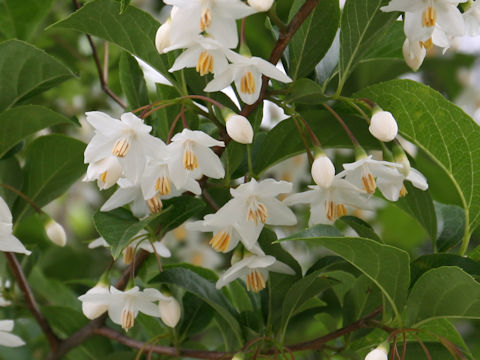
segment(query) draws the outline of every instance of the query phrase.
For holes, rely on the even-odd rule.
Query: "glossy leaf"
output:
[[[75,139],[62,135],[49,135],[38,138],[29,145],[26,151],[26,158],[24,170],[25,178],[22,192],[35,202],[38,206],[42,207],[61,195],[77,180],[80,178],[85,171],[86,167],[83,163],[83,156],[85,148],[85,144]],[[14,217],[18,220],[34,211],[25,201],[18,198],[14,207]]]
[[[41,50],[19,40],[9,40],[0,44],[0,77],[2,80],[0,83],[0,111],[7,109],[13,105],[31,96],[53,87],[73,76],[72,72],[57,60]]]
[[[361,219],[353,216],[343,216],[340,220],[348,225],[361,237],[368,238],[376,241],[381,243],[383,242],[370,225]]]
[[[312,80],[304,78],[297,80],[289,90],[289,92],[285,100],[290,103],[305,104],[320,104],[326,101],[326,98],[320,85]]]
[[[480,319],[480,284],[473,279],[469,274],[457,267],[440,267],[429,271],[422,275],[412,289],[408,299],[406,310],[406,316],[408,325],[416,324],[416,326],[432,319],[443,318],[461,318]]]
[[[338,27],[340,16],[339,4],[337,0],[323,0],[321,5],[316,6],[315,8],[300,27],[289,44],[289,52],[290,60],[289,73],[292,79],[297,79],[308,75],[325,55],[333,41]],[[290,19],[295,15],[304,3],[304,0],[295,0],[290,11]]]
[[[454,205],[448,205],[435,202],[434,204],[436,213],[439,220],[439,233],[436,242],[436,249],[441,252],[447,251],[454,247],[461,242],[465,232],[465,215],[464,211],[461,207]]]
[[[26,105],[22,106],[18,106],[0,113],[0,128],[2,129],[0,133],[0,158],[2,157],[13,147],[20,141],[28,136],[33,134],[40,130],[59,124],[66,123],[72,123],[72,121],[64,116],[47,108],[36,105]]]

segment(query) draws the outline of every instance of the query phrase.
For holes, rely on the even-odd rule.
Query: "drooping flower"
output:
[[[163,143],[161,140],[149,134],[152,128],[144,124],[143,120],[131,113],[126,113],[121,116],[121,120],[115,119],[101,112],[86,112],[88,122],[95,128],[95,134],[89,143],[85,151],[85,163],[93,163],[106,158],[112,155],[118,158],[123,169],[126,177],[135,183],[141,176],[145,168],[147,157],[161,150]]]
[[[88,319],[92,320],[98,318],[108,310],[108,305],[105,303],[82,301],[82,312]],[[104,295],[109,293],[108,285],[102,282],[100,282],[92,288],[88,290],[85,294],[99,294]]]
[[[261,58],[253,56],[252,57],[240,55],[230,50],[226,52],[227,58],[233,63],[228,66],[224,72],[215,75],[214,79],[205,86],[204,91],[209,92],[222,90],[234,82],[240,97],[246,104],[253,104],[258,100],[260,93],[262,81],[262,74],[270,78],[286,83],[292,82],[290,77],[281,71],[273,64]]]
[[[107,189],[116,184],[123,172],[120,162],[116,156],[110,155],[103,159],[90,163],[87,169],[86,175],[82,181],[92,181],[97,180],[97,184],[100,190]]]
[[[100,209],[100,211],[106,212],[122,206],[131,203],[130,207],[133,214],[136,216],[141,218],[146,216],[151,212],[158,212],[157,209],[161,211],[161,200],[155,196],[149,203],[144,199],[142,190],[140,184],[133,184],[127,179],[122,178],[118,182],[119,187],[103,205]]]
[[[12,215],[8,206],[2,197],[0,197],[0,251],[11,252],[23,253],[27,255],[31,255],[31,251],[27,250],[21,242],[21,241],[14,236],[13,233]]]
[[[12,320],[0,320],[0,344],[1,346],[12,347],[18,347],[24,345],[25,345],[25,343],[19,336],[12,334],[11,333],[14,327],[14,321]]]
[[[418,70],[422,64],[426,55],[426,48],[424,42],[418,41],[410,41],[407,36],[404,42],[402,49],[404,59],[407,65],[414,71]]]
[[[167,52],[166,50],[170,45],[171,22],[171,21],[170,17],[166,22],[159,27],[156,33],[155,41],[155,45],[157,50],[160,54]]]

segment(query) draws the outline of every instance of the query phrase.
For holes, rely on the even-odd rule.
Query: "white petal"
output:
[[[275,257],[268,255],[261,256],[253,255],[246,258],[246,259],[250,260],[249,261],[245,263],[245,266],[251,269],[262,268],[266,268],[274,264],[276,261]]]
[[[223,178],[225,175],[225,171],[221,162],[219,158],[210,148],[204,146],[193,144],[193,150],[198,159],[199,168],[202,172],[204,174],[209,177],[218,179],[219,178]]]
[[[9,332],[10,332],[13,330],[14,326],[14,321],[12,320],[0,320],[0,331]]]
[[[15,237],[15,236],[11,234],[7,234],[6,236],[2,236],[0,239],[0,251],[12,252],[21,253],[28,255],[30,255],[32,251],[27,250],[20,240]]]
[[[428,189],[428,184],[426,178],[417,170],[413,168],[411,168],[409,173],[406,179],[409,181],[417,188],[424,191]]]
[[[25,345],[25,343],[19,336],[12,334],[6,332],[0,331],[0,345],[8,347],[16,347],[20,346]]]
[[[268,270],[271,271],[275,272],[280,273],[291,275],[295,275],[295,271],[289,266],[280,261],[276,261],[275,263],[268,267]]]
[[[267,218],[266,223],[270,225],[283,225],[287,226],[296,225],[297,221],[296,217],[292,210],[291,210],[284,204],[279,200],[275,198],[266,198],[262,200],[264,205],[266,206],[267,210],[268,217]]]
[[[106,212],[111,210],[122,206],[129,203],[135,199],[140,188],[134,187],[129,188],[121,188],[117,189],[115,193],[107,200],[101,208],[100,211]]]
[[[234,79],[234,75],[233,70],[231,66],[229,66],[221,73],[216,73],[214,79],[208,83],[206,87],[204,89],[205,92],[210,92],[219,91],[224,89],[230,85]]]
[[[196,67],[198,60],[199,57],[201,53],[201,48],[199,47],[196,47],[185,50],[183,53],[177,57],[173,65],[169,70],[169,72],[173,72],[184,68]]]
[[[277,80],[282,82],[287,83],[291,82],[292,80],[290,77],[280,70],[273,64],[261,58],[255,57],[253,57],[252,60],[255,65],[259,70],[261,73],[269,77],[269,78]]]
[[[285,181],[277,181],[273,179],[266,179],[257,183],[257,188],[256,193],[263,197],[270,197],[278,195],[284,193],[290,193],[292,189],[292,183]]]
[[[438,23],[441,27],[448,35],[453,36],[459,36],[464,35],[465,31],[465,26],[463,18],[461,13],[458,9],[456,3],[455,5],[451,4],[450,5],[442,4],[437,6],[438,10],[437,12],[438,18]]]
[[[119,129],[126,127],[117,119],[115,119],[106,114],[102,112],[96,111],[91,112],[86,112],[86,119],[95,129],[97,131],[107,136],[115,132]]]
[[[0,222],[10,224],[12,223],[12,215],[10,210],[4,199],[1,196],[0,198]]]

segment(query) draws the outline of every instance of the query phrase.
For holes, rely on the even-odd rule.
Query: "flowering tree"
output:
[[[85,4],[29,0],[1,0],[0,7],[0,250],[4,252],[1,287],[0,357],[20,359],[364,359],[368,360],[475,359],[479,354],[480,283],[480,248],[476,231],[480,222],[480,129],[473,119],[450,101],[465,91],[465,67],[471,66],[476,57],[455,52],[460,37],[480,34],[480,2],[469,0],[236,0],[90,1]],[[475,105],[464,109],[472,115],[480,101],[470,98]]]

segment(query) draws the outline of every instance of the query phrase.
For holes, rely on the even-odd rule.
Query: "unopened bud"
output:
[[[381,141],[386,142],[392,141],[397,135],[398,131],[398,127],[397,123],[395,119],[391,113],[387,111],[377,110],[372,116],[369,128],[370,133],[376,138]]]
[[[244,360],[245,358],[245,357],[244,353],[240,352],[236,353],[232,358],[232,360]]]
[[[99,317],[108,310],[108,305],[106,304],[90,302],[82,302],[82,312],[87,318],[91,320],[95,319]],[[98,283],[97,285],[86,292],[86,294],[109,294],[108,286],[103,283]]]
[[[388,350],[385,346],[381,345],[375,349],[369,352],[365,358],[365,360],[388,360]]]
[[[244,144],[251,144],[253,140],[253,129],[250,123],[246,117],[237,114],[231,113],[226,117],[226,129],[228,134],[231,138],[237,142]]]
[[[58,223],[52,219],[49,219],[45,226],[46,233],[48,238],[55,244],[61,247],[65,246],[67,241],[67,237],[64,229],[63,226]]]
[[[160,54],[163,54],[165,49],[170,46],[170,37],[171,25],[171,21],[169,18],[166,22],[159,27],[156,33],[155,41],[155,45],[157,50]]]
[[[324,188],[328,188],[332,184],[335,174],[335,170],[334,166],[332,162],[326,155],[322,154],[322,155],[316,157],[312,165],[311,170],[312,177],[316,184]]]
[[[426,55],[426,50],[424,46],[418,41],[409,41],[407,37],[402,47],[403,56],[406,63],[413,71],[417,71],[422,64],[424,59]]]
[[[173,297],[169,297],[168,300],[159,300],[158,309],[159,307],[160,317],[164,324],[172,328],[176,326],[180,319],[181,315],[181,308],[179,302]]]
[[[273,0],[248,0],[248,4],[253,8],[259,12],[265,12],[269,10],[272,6],[273,4]]]

